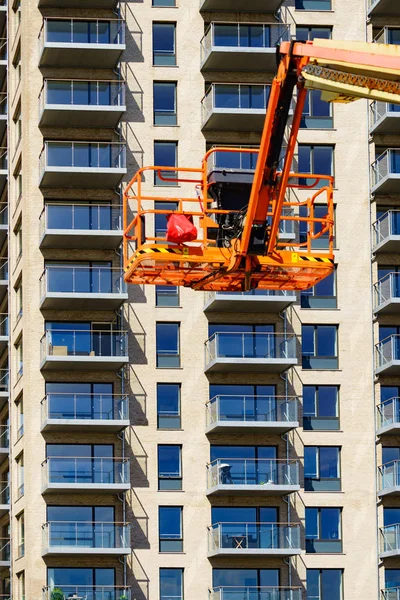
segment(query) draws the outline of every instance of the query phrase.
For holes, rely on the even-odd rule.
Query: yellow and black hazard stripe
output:
[[[165,254],[175,254],[175,255],[179,254],[184,256],[189,254],[189,248],[179,248],[181,249],[173,248],[166,248],[160,247],[158,248],[147,248],[136,251],[135,257],[131,259],[125,268],[125,272],[129,270],[130,266],[136,261],[138,255],[158,253]]]
[[[298,260],[302,261],[323,263],[334,264],[334,260],[329,258],[317,257],[310,257],[299,255]]]

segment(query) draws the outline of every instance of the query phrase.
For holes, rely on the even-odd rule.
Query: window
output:
[[[17,379],[19,379],[23,374],[23,346],[22,337],[20,337],[16,343],[15,347],[16,351],[15,355]]]
[[[156,141],[154,143],[154,165],[162,167],[177,167],[177,150],[178,142]],[[159,170],[154,172],[154,185],[172,186],[176,185],[176,181],[166,181],[160,177],[172,179],[177,177],[177,172],[166,170],[167,171]]]
[[[47,292],[56,293],[76,293],[111,294],[120,292],[122,289],[119,274],[112,270],[112,261],[81,261],[77,262],[55,261],[51,261],[45,260],[45,277],[41,280],[42,286],[42,298]]]
[[[324,101],[321,98],[321,91],[317,90],[308,90],[300,126],[301,128],[322,129],[328,129],[333,127],[333,119],[332,115],[333,111],[333,103]]]
[[[326,145],[312,145],[298,144],[298,173],[311,173],[317,175],[328,175],[333,176],[333,167],[334,147]],[[314,185],[315,181],[315,177],[314,178],[299,179],[299,183],[302,185]],[[326,184],[325,180],[320,180],[314,188],[323,188]]]
[[[261,549],[272,548],[279,548],[281,543],[279,529],[277,526],[279,509],[275,507],[251,507],[220,506],[211,508],[211,521],[210,536],[218,548],[228,550],[234,548],[257,548]],[[296,531],[291,541],[294,547],[300,543],[296,537]],[[245,596],[246,600],[250,600],[251,596]]]
[[[154,121],[154,125],[173,126],[177,124],[177,117],[176,96],[177,86],[176,82],[153,82],[153,101]]]
[[[339,386],[317,386],[303,385],[303,430],[339,430]]]
[[[307,595],[305,600],[342,600],[342,579],[343,571],[339,569],[307,569],[306,580]]]
[[[286,399],[277,397],[275,385],[226,385],[210,384],[209,391],[210,401],[207,406],[207,425],[219,421],[277,421],[281,419],[287,416],[288,420],[296,420],[296,408],[295,403],[288,403]],[[282,413],[286,416],[282,418]]]
[[[307,290],[301,292],[301,308],[320,309],[332,309],[337,307],[336,290],[336,271],[333,271],[330,275],[318,283],[313,287]]]
[[[18,529],[18,548],[17,550],[18,558],[24,556],[25,552],[25,533],[24,516],[24,512],[23,512],[17,517]]]
[[[328,11],[332,10],[331,0],[295,0],[295,6],[296,10],[324,11]]]
[[[211,485],[261,485],[267,483],[271,483],[278,484],[281,480],[281,473],[277,468],[277,448],[274,446],[254,446],[216,445],[212,444],[210,448],[210,465],[209,469],[210,481]]]
[[[22,396],[18,401],[16,406],[17,410],[17,439],[20,439],[24,433],[24,412],[23,401]]]
[[[160,600],[171,600],[172,598],[175,600],[183,600],[183,569],[179,568],[160,568],[159,575],[160,573]]]
[[[158,488],[160,491],[167,490],[182,490],[182,470],[181,461],[182,447],[179,445],[158,445]]]
[[[159,552],[183,552],[183,535],[182,516],[183,508],[175,506],[159,506]]]
[[[167,243],[166,237],[167,233],[167,215],[173,211],[177,210],[178,206],[177,202],[171,202],[159,201],[154,203],[154,209],[157,211],[165,211],[162,213],[155,213],[155,238],[163,238],[155,242],[164,244]],[[159,286],[162,287],[168,287],[166,286]]]
[[[264,85],[226,84],[216,84],[208,89],[207,95],[213,93],[213,103],[215,108],[230,109],[265,109],[268,103],[271,86]]]
[[[338,327],[335,325],[302,325],[302,369],[338,369],[337,343],[337,337]]]
[[[111,589],[115,584],[115,570],[112,568],[102,568],[78,567],[49,567],[47,570],[47,584],[51,592],[57,588],[62,590],[61,597],[69,598],[75,596],[82,598],[88,597],[93,599],[104,594],[104,587]],[[57,594],[56,599],[51,593],[51,597],[55,600],[61,600]],[[126,597],[121,588],[122,598]],[[88,594],[88,589],[92,588],[90,594]]]
[[[212,45],[226,47],[261,47],[266,48],[274,44],[271,41],[271,33],[269,25],[247,24],[214,23],[212,26],[212,32],[213,38]]]
[[[340,448],[333,446],[304,446],[304,487],[305,491],[341,491],[340,470]]]
[[[181,385],[173,383],[157,383],[157,425],[159,429],[181,429],[181,412],[180,401]]]
[[[316,38],[325,39],[331,39],[332,35],[332,27],[321,26],[296,26],[296,39],[304,41],[313,40]]]
[[[386,589],[391,588],[400,588],[400,569],[392,569],[385,568],[385,586],[384,586]],[[396,590],[394,590],[395,598],[395,600],[396,600]]]
[[[14,114],[13,119],[15,130],[15,148],[17,147],[21,139],[22,135],[22,122],[21,109],[21,105],[19,104]]]
[[[15,291],[16,307],[16,323],[19,323],[18,322],[22,316],[23,312],[23,292],[22,279],[21,277],[16,285]]]
[[[58,383],[46,382],[46,396],[43,402],[46,418],[50,419],[65,420],[119,420],[128,418],[128,405],[126,396],[113,396],[113,383],[77,383],[73,382],[67,383]]]
[[[18,498],[24,495],[24,458],[22,453],[16,460],[17,466],[17,474]]]
[[[275,342],[275,328],[273,324],[254,325],[234,324],[209,324],[209,338],[208,343],[214,343],[217,357],[222,358],[276,358],[277,350]]]
[[[176,66],[176,23],[166,22],[153,22],[153,65],[158,66]]]
[[[213,568],[213,573],[212,584],[215,591],[216,587],[221,592],[218,597],[223,598],[227,596],[229,598],[232,596],[242,599],[252,598],[254,593],[255,588],[277,588],[280,584],[280,573],[279,569],[234,568]],[[236,596],[232,591],[233,581],[237,587],[240,588],[240,596]],[[278,590],[270,591],[273,599],[275,595],[279,598],[280,592]],[[261,598],[263,598],[264,593],[261,593]],[[258,597],[257,592],[254,597]],[[267,600],[269,593],[267,592]]]
[[[20,600],[25,600],[25,573],[26,572],[22,571],[19,573],[17,573],[18,587],[18,595]]]
[[[306,553],[342,553],[341,528],[341,508],[323,508],[305,508],[306,539]]]
[[[128,480],[127,462],[114,461],[114,448],[112,444],[47,444],[46,448],[47,466],[47,476],[50,483],[74,484],[84,482],[90,484],[94,483],[107,484],[117,483]]]
[[[179,339],[180,335],[180,323],[162,323],[158,322],[156,325],[156,366],[159,368],[180,368],[180,343]]]
[[[157,285],[155,286],[156,300],[156,307],[179,307],[179,286]],[[163,217],[163,215],[155,215],[158,216]],[[162,235],[165,236],[165,230]]]
[[[22,240],[22,224],[21,219],[16,226],[14,230],[15,242],[15,267],[17,266],[22,256],[23,241]]]

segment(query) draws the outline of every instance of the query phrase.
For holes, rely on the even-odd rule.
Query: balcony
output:
[[[92,586],[65,584],[58,585],[55,583],[53,587],[47,586],[43,587],[43,600],[55,600],[55,590],[61,590],[62,594],[61,598],[77,598],[87,600],[131,600],[131,589],[128,587],[119,587],[111,585],[100,585]]]
[[[45,8],[49,7],[58,8],[82,8],[82,0],[39,0],[38,4],[39,8]],[[117,3],[117,0],[85,0],[85,8],[90,8],[107,9],[111,10],[114,9]]]
[[[92,127],[115,128],[126,110],[125,95],[125,81],[95,81],[73,80],[52,80],[46,79],[39,98],[39,125],[53,127]]]
[[[379,555],[381,559],[400,556],[400,524],[396,524],[387,526],[380,528],[380,551]]]
[[[377,435],[398,435],[400,432],[400,398],[396,397],[393,397],[378,405],[377,408]]]
[[[236,312],[241,313],[246,312],[253,313],[257,312],[268,313],[280,312],[296,301],[296,296],[295,292],[286,290],[268,290],[257,289],[246,292],[209,292],[206,296],[206,302],[204,308],[204,312]]]
[[[8,568],[11,564],[10,560],[11,556],[11,552],[10,539],[8,538],[0,538],[0,567],[4,567]]]
[[[113,331],[105,328],[101,330],[48,330],[41,340],[41,371],[69,371],[73,370],[80,371],[116,371],[129,362],[128,354],[127,333],[123,331]]]
[[[386,135],[400,134],[400,105],[375,101],[370,105],[370,134],[382,134]]]
[[[39,185],[43,187],[102,188],[114,188],[118,186],[122,178],[126,173],[126,143],[90,142],[56,142],[46,142],[40,156],[40,180]]]
[[[10,509],[10,485],[9,481],[0,482],[0,517],[4,517],[8,513]]]
[[[5,92],[0,92],[0,139],[2,139],[5,133],[7,128],[8,108],[8,94]],[[1,16],[1,7],[0,5],[0,18]]]
[[[8,425],[1,425],[0,428],[0,465],[9,457],[10,441],[10,434]]]
[[[391,376],[400,374],[400,335],[394,334],[389,336],[377,344],[375,346],[375,353],[376,361],[375,374],[378,375]]]
[[[244,396],[223,395],[215,397],[206,404],[206,433],[240,433],[281,434],[293,429],[299,427],[298,416],[298,398],[270,396]]]
[[[400,194],[400,149],[389,148],[378,157],[371,165],[372,183],[372,193],[378,195],[396,195]]]
[[[6,147],[1,147],[0,150],[0,192],[1,192],[6,184],[8,176],[8,152]]]
[[[0,41],[0,88],[3,84],[7,73],[8,51],[7,38],[1,38]],[[3,10],[2,11],[0,6],[0,21],[6,17]]]
[[[0,314],[0,357],[8,347],[9,336],[8,325],[8,314]]]
[[[400,587],[390,587],[392,588],[388,588],[381,590],[381,596],[380,600],[400,600]]]
[[[47,266],[40,279],[41,309],[101,310],[117,310],[128,298],[126,287],[121,270],[100,266],[85,267],[73,266]]]
[[[207,495],[239,495],[244,496],[257,494],[265,496],[282,496],[299,491],[299,462],[294,460],[258,459],[218,459],[207,465]]]
[[[302,588],[287,587],[247,586],[234,586],[224,587],[222,586],[209,589],[209,600],[286,600],[302,600],[303,597]]]
[[[374,286],[374,314],[400,314],[400,273],[393,272],[388,274],[379,280]]]
[[[212,335],[205,343],[205,372],[247,372],[256,371],[266,373],[280,373],[297,364],[296,349],[296,338],[294,334],[217,332]]]
[[[121,556],[130,554],[131,550],[130,543],[130,528],[129,524],[123,524],[107,522],[90,522],[54,521],[45,523],[42,527],[43,535],[43,545],[42,556],[60,556],[83,555],[87,556],[98,555],[110,555]]]
[[[397,2],[395,2],[392,0],[368,0],[368,17],[383,16],[400,16],[400,7]]]
[[[381,497],[390,495],[391,496],[400,496],[400,461],[395,460],[378,467],[378,496]]]
[[[42,464],[42,493],[72,493],[117,494],[130,490],[130,465],[128,459],[116,458],[62,457],[49,457]]]
[[[390,210],[383,214],[373,225],[373,252],[396,253],[400,251],[400,210]]]
[[[8,403],[9,393],[9,370],[6,368],[2,368],[4,369],[0,369],[0,408],[1,410],[4,406],[4,405]]]
[[[212,71],[267,71],[276,72],[276,45],[283,41],[289,41],[290,34],[288,25],[278,23],[258,24],[232,23],[216,23],[212,22],[201,41],[201,70],[205,72]]]
[[[116,67],[122,53],[126,49],[125,38],[125,21],[121,19],[89,19],[63,18],[58,17],[54,18],[44,18],[42,27],[39,34],[39,67],[67,67],[112,69]]]
[[[121,244],[123,235],[121,220],[121,211],[118,206],[110,204],[87,204],[81,203],[75,204],[53,203],[46,203],[40,218],[40,248],[93,249],[115,249]]]
[[[0,248],[2,247],[8,235],[8,204],[9,203],[5,202],[4,203],[0,203]]]
[[[240,131],[257,131],[261,132],[263,128],[268,100],[270,91],[270,85],[221,84],[211,84],[202,100],[202,130],[209,130]]]
[[[265,557],[287,557],[301,554],[300,541],[300,526],[296,524],[266,523],[217,523],[208,528],[208,557]]]
[[[41,410],[42,420],[41,431],[70,431],[87,432],[91,431],[100,432],[117,432],[129,426],[129,397],[125,395],[110,394],[60,393],[49,393],[41,402]]]
[[[212,11],[235,12],[250,12],[275,13],[282,4],[283,0],[251,0],[249,3],[244,0],[200,0],[200,11]]]

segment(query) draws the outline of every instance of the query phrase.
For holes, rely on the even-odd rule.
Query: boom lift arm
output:
[[[333,271],[333,178],[325,175],[297,174],[292,172],[297,138],[308,88],[322,90],[322,100],[346,103],[362,98],[400,104],[400,47],[374,44],[316,39],[312,42],[284,42],[278,49],[279,63],[277,73],[272,83],[255,171],[249,178],[233,170],[209,169],[209,161],[226,152],[251,156],[255,150],[217,148],[207,152],[200,169],[177,169],[173,167],[148,167],[139,170],[124,191],[124,249],[125,281],[132,283],[183,285],[196,289],[237,291],[255,288],[270,289],[308,289]],[[169,182],[196,183],[198,198],[161,197],[145,195],[145,173]],[[190,236],[174,237],[175,244],[171,244],[168,228],[176,218],[189,224]],[[152,226],[163,214],[169,221],[166,236],[149,235]],[[291,106],[295,103],[282,169],[279,165]],[[294,239],[283,239],[279,229],[289,224],[302,234]],[[326,240],[325,250],[318,249],[317,238]],[[298,189],[296,201],[288,199],[288,194]],[[193,224],[198,222],[200,233],[192,234],[196,230]],[[171,202],[177,207],[171,213]],[[321,217],[321,206],[326,209]]]

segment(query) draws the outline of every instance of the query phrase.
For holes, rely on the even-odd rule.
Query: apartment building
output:
[[[376,102],[329,106],[316,91],[309,94],[300,132],[295,168],[300,172],[335,175],[336,273],[307,292],[206,293],[163,286],[125,286],[122,274],[121,194],[124,186],[141,165],[197,167],[208,149],[239,146],[255,152],[212,151],[207,168],[234,171],[251,178],[276,62],[274,46],[282,40],[321,37],[400,44],[400,4],[394,0],[205,0],[8,0],[0,0],[0,195],[0,600],[189,600],[400,600],[400,208],[400,112],[397,106]],[[148,197],[178,198],[196,196],[193,183],[175,185],[156,173],[143,184]],[[165,237],[166,219],[160,214],[154,219],[154,237]],[[285,224],[279,236],[289,242],[302,232]]]

